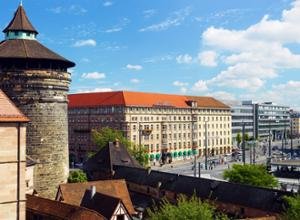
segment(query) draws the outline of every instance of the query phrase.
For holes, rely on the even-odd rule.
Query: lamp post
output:
[[[245,166],[245,157],[246,159],[245,154],[245,123],[246,122],[242,121],[242,161]]]
[[[290,123],[291,129],[291,159],[293,159],[293,127],[292,120],[289,120],[292,122]]]
[[[207,123],[209,121],[205,121],[205,170],[207,170],[208,166],[207,168],[208,162],[208,157],[207,159],[208,154],[207,156],[208,144],[208,138]]]

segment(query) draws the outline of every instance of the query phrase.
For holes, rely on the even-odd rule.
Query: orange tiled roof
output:
[[[27,214],[36,214],[41,215],[50,219],[65,219],[80,220],[84,219],[95,220],[101,220],[106,218],[104,217],[95,211],[82,207],[68,204],[57,201],[52,200],[26,194],[26,210]]]
[[[132,202],[129,195],[125,180],[105,180],[101,181],[94,181],[79,183],[72,183],[60,184],[58,191],[58,194],[61,193],[62,201],[68,204],[79,206],[80,206],[81,202],[86,190],[91,188],[89,187],[93,186],[91,185],[96,186],[96,191],[103,194],[121,199],[126,208],[130,214],[134,214],[135,212]]]
[[[27,117],[24,116],[21,112],[13,103],[5,94],[1,89],[0,91],[0,122],[27,122],[29,121]]]
[[[170,106],[178,108],[189,108],[188,101],[192,100],[197,101],[198,107],[207,108],[230,108],[230,107],[219,101],[211,97],[189,96],[168,94],[152,93],[139,92],[121,91],[115,91],[113,92],[84,93],[78,94],[71,94],[68,96],[69,100],[69,108],[84,107],[107,106],[115,105],[124,106],[141,106],[145,107],[164,106]]]

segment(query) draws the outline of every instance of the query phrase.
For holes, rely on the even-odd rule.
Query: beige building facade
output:
[[[291,116],[291,120],[292,124],[293,135],[298,136],[300,135],[300,114],[295,114]]]
[[[26,145],[26,129],[24,123],[28,121],[28,120],[12,103],[4,93],[0,89],[0,186],[1,184],[0,193],[0,219],[12,220],[19,219],[25,219],[25,191],[26,187],[25,182],[25,177],[26,161],[25,157]]]
[[[85,160],[88,151],[96,151],[97,147],[93,143],[91,139],[91,134],[92,130],[104,127],[109,127],[123,131],[125,135],[132,142],[134,146],[142,145],[146,148],[150,161],[155,162],[163,160],[167,161],[180,160],[196,156],[203,157],[205,153],[205,147],[207,143],[207,152],[209,156],[223,155],[231,152],[231,116],[230,107],[211,97],[204,97],[173,95],[152,93],[132,92],[119,91],[121,92],[114,92],[79,94],[69,95],[69,134],[70,158],[76,162],[81,162]]]

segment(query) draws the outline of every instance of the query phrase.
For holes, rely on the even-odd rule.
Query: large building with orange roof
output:
[[[178,160],[191,157],[195,155],[204,156],[205,142],[205,136],[207,136],[207,143],[208,155],[212,156],[223,155],[231,152],[231,116],[230,107],[219,101],[211,97],[190,96],[166,94],[122,91],[116,91],[112,92],[104,92],[92,93],[72,94],[68,96],[69,100],[68,112],[69,116],[69,148],[71,161],[76,162],[83,162],[86,158],[88,152],[98,151],[91,139],[91,131],[98,128],[109,127],[123,131],[126,137],[135,145],[141,145],[145,146],[148,152],[150,161],[155,162],[162,161],[167,162],[171,160]],[[207,135],[205,135],[205,126],[207,129]]]

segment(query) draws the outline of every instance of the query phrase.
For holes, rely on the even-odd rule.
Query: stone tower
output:
[[[34,176],[34,187],[39,195],[48,198],[54,198],[59,184],[67,181],[69,167],[68,160],[68,135],[67,112],[67,94],[70,82],[70,73],[67,72],[67,68],[75,66],[75,64],[48,49],[37,41],[36,37],[38,33],[29,20],[25,13],[24,8],[20,5],[14,15],[13,19],[4,30],[5,38],[0,44],[0,87],[31,121],[27,127],[27,154],[38,162]]]

